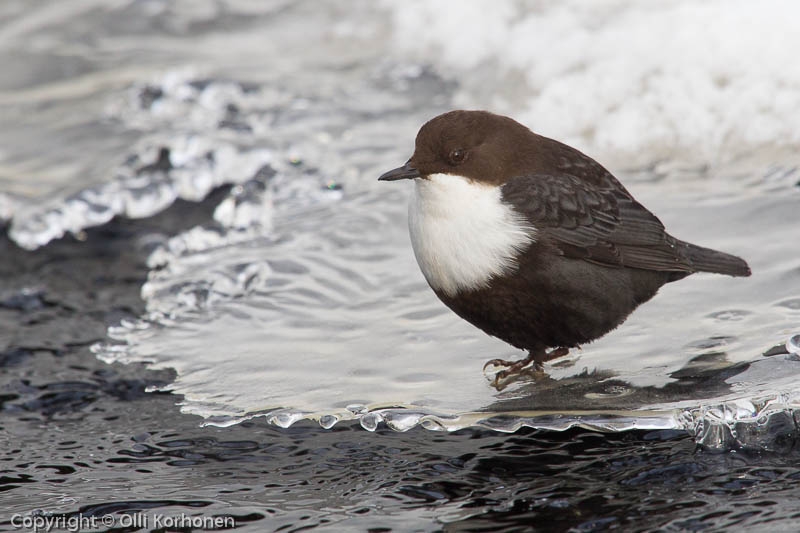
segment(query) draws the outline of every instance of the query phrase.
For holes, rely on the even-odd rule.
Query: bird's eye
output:
[[[466,155],[466,151],[462,149],[455,149],[450,152],[449,157],[451,164],[456,165],[464,161]]]

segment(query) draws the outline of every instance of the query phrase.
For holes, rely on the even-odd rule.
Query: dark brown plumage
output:
[[[492,276],[485,284],[450,292],[429,282],[439,298],[457,314],[489,334],[530,352],[527,361],[540,363],[575,346],[592,341],[618,326],[637,306],[653,297],[661,285],[697,272],[710,272],[736,276],[750,276],[749,266],[738,257],[681,241],[668,234],[660,220],[633,198],[623,185],[600,164],[573,148],[534,133],[514,120],[482,111],[453,111],[436,117],[424,125],[417,136],[415,152],[406,165],[382,175],[381,180],[411,179],[426,180],[439,175],[460,176],[471,184],[485,185],[487,194],[499,187],[501,203],[512,208],[532,229],[531,242],[514,256],[516,267],[507,273]],[[546,348],[561,348],[548,354]]]

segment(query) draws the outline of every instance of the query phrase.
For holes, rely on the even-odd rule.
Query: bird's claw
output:
[[[511,383],[520,379],[525,375],[538,379],[545,374],[543,362],[565,356],[569,353],[569,348],[565,347],[558,347],[536,357],[534,353],[530,353],[528,357],[517,361],[509,361],[501,359],[493,359],[487,362],[483,367],[484,373],[489,366],[502,367],[506,367],[495,374],[491,384],[499,391],[506,387]]]
[[[535,377],[544,373],[544,368],[542,364],[536,361],[532,361],[530,357],[516,361],[511,361],[500,359],[493,359],[487,362],[483,368],[484,372],[489,366],[502,367],[507,367],[495,374],[491,382],[492,386],[499,391],[526,375]]]
[[[486,371],[487,367],[491,366],[504,367],[512,367],[521,362],[519,361],[512,361],[496,358],[486,362],[483,368],[483,371]]]
[[[494,378],[491,382],[491,386],[497,390],[501,391],[511,384],[525,377],[529,377],[535,380],[545,376],[544,367],[540,363],[536,362],[529,366],[527,363],[523,364],[513,364],[510,367],[495,374]]]

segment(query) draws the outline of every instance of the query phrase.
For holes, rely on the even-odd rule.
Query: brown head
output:
[[[537,135],[521,124],[510,118],[483,111],[455,110],[435,117],[422,126],[416,138],[415,152],[404,166],[385,173],[378,179],[386,181],[405,179],[424,178],[433,174],[456,174],[476,181],[494,185],[501,185],[513,177],[533,172],[547,171],[553,160],[552,146],[547,146],[555,142]]]

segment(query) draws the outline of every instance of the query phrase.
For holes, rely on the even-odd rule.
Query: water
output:
[[[237,524],[257,530],[312,526],[409,529],[514,528],[535,519],[559,529],[674,529],[748,527],[790,528],[797,516],[794,465],[799,368],[794,348],[800,314],[796,235],[798,71],[791,66],[798,18],[793,4],[665,3],[508,3],[487,14],[480,3],[463,3],[455,10],[429,2],[404,4],[271,2],[5,2],[0,13],[0,62],[8,74],[0,86],[0,218],[8,220],[0,298],[3,426],[7,461],[3,513],[164,514],[234,515]],[[548,378],[523,379],[498,392],[481,369],[487,359],[522,355],[453,316],[428,289],[413,259],[406,230],[406,188],[375,182],[378,174],[407,160],[420,123],[457,105],[509,112],[538,131],[579,146],[611,167],[634,194],[679,238],[742,255],[755,271],[747,280],[701,274],[668,286],[616,331],[547,368]]]

